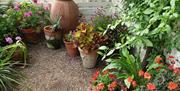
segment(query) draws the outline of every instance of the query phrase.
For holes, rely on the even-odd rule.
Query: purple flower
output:
[[[18,36],[15,38],[18,42],[18,40],[21,41],[22,40],[20,36]]]
[[[32,12],[30,10],[29,12],[25,12],[24,15],[24,17],[28,17],[32,16]]]
[[[10,37],[6,37],[5,39],[7,43],[12,44],[13,42],[12,38]]]

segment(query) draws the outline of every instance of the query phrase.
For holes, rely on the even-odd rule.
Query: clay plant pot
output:
[[[12,60],[15,61],[23,61],[24,60],[23,53],[19,50],[21,49],[17,49],[12,56]]]
[[[69,33],[70,30],[72,30],[76,29],[77,25],[79,25],[79,17],[80,15],[78,7],[74,1],[72,0],[55,0],[53,4],[52,5],[50,15],[52,20],[55,21],[59,18],[58,17],[62,16],[61,21],[61,25],[62,29],[66,34]]]
[[[31,28],[27,29],[22,29],[21,31],[23,35],[24,40],[29,43],[38,43],[38,40],[37,33]]]
[[[50,26],[45,26],[44,29],[44,31],[46,42],[47,47],[51,49],[57,49],[61,47],[62,39],[62,35],[60,31],[52,31],[52,27]]]
[[[80,53],[81,58],[83,63],[83,66],[86,68],[94,68],[96,65],[98,56],[97,51],[97,50],[92,51],[87,53],[80,48],[78,46],[78,49]]]
[[[64,40],[64,43],[68,53],[70,56],[74,57],[78,55],[78,49],[75,45],[74,42],[68,42]]]

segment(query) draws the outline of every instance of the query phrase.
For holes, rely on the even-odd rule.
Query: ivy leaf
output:
[[[147,47],[153,47],[153,43],[148,39],[144,38],[143,40]]]
[[[154,12],[152,11],[154,10],[147,8],[149,9],[146,9],[143,13],[148,15]]]

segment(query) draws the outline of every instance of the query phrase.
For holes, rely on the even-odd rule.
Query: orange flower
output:
[[[117,77],[113,74],[109,74],[109,78],[112,79],[116,78]]]
[[[102,75],[104,75],[108,74],[109,70],[105,70],[105,72],[104,70]]]
[[[130,84],[133,80],[133,79],[130,75],[127,79],[127,80]]]
[[[98,87],[99,90],[103,90],[105,86],[104,87],[104,83],[100,83],[98,86]]]
[[[147,72],[144,73],[144,78],[148,79],[149,81],[151,78],[151,74],[150,74]]]
[[[175,89],[178,85],[177,84],[173,82],[169,82],[168,85],[168,89],[171,90]]]
[[[139,76],[143,76],[144,75],[144,71],[142,70],[141,69],[138,73]]]
[[[155,62],[159,64],[161,63],[162,58],[159,56],[158,56],[155,58]]]
[[[114,81],[112,83],[108,85],[108,90],[110,91],[114,91],[115,87],[117,87],[117,83],[118,82]]]
[[[136,81],[133,81],[132,83],[133,87],[136,87],[137,85]]]
[[[155,90],[156,88],[154,84],[152,83],[148,83],[147,85],[147,89],[150,90]]]
[[[98,75],[99,77],[100,72],[98,71],[94,73],[92,79],[93,81],[97,80]]]

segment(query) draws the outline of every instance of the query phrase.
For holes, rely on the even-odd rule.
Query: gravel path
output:
[[[65,48],[63,46],[61,49],[57,50],[52,50],[47,48],[44,42],[43,42],[36,45],[31,45],[29,48],[29,53],[30,57],[29,61],[31,65],[23,70],[23,72],[27,75],[27,79],[25,80],[24,84],[31,88],[31,90],[30,91],[88,91],[89,83],[90,77],[91,79],[93,72],[96,70],[94,69],[87,69],[83,68],[82,63],[80,59],[80,57],[74,57],[76,58],[69,57],[67,53]],[[23,87],[23,89],[21,86],[19,91],[29,91],[27,88]]]

